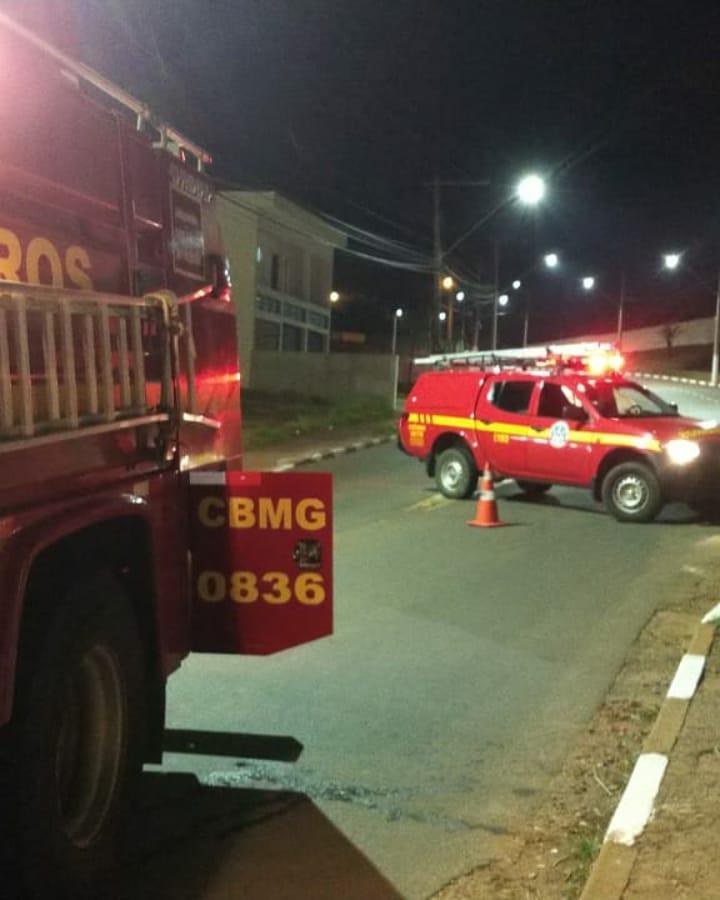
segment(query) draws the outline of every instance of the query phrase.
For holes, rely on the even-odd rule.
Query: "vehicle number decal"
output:
[[[570,429],[568,423],[564,421],[557,421],[551,427],[549,433],[549,445],[555,448],[563,448],[568,442],[570,434]]]
[[[495,433],[493,437],[494,442],[496,443],[509,444],[510,440],[510,435],[502,433]]]
[[[206,603],[219,603],[228,599],[237,604],[251,604],[260,600],[272,605],[284,605],[294,599],[304,606],[316,606],[321,604],[327,599],[323,574],[314,572],[307,572],[297,575],[293,581],[287,573],[277,571],[269,572],[258,575],[251,571],[233,571],[229,579],[220,571],[204,571],[198,574],[196,590],[198,598]]]

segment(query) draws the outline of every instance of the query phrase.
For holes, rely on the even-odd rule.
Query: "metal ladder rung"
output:
[[[10,356],[7,326],[7,317],[5,308],[0,308],[0,425],[5,432],[13,428],[14,420],[12,386],[10,368]]]

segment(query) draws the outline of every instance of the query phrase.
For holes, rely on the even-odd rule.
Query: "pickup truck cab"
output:
[[[399,424],[399,447],[425,462],[428,475],[434,476],[441,493],[450,498],[464,498],[474,493],[479,472],[489,465],[495,477],[514,478],[526,493],[539,495],[556,483],[589,488],[618,521],[652,521],[667,500],[699,501],[720,484],[720,423],[697,421],[681,416],[676,408],[641,385],[610,369],[596,374],[581,365],[556,360],[541,366],[456,366],[422,373],[408,396]]]

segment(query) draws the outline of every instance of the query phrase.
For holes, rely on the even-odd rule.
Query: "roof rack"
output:
[[[0,23],[60,63],[66,71],[91,85],[100,92],[135,114],[137,131],[147,122],[160,133],[160,146],[165,147],[171,142],[177,145],[179,151],[184,151],[196,158],[198,171],[202,171],[204,166],[212,162],[211,154],[167,124],[158,120],[147,105],[130,94],[93,69],[71,58],[5,13],[0,11]]]
[[[438,367],[448,367],[464,365],[475,365],[483,368],[498,367],[516,367],[527,368],[533,363],[547,363],[559,358],[576,359],[600,352],[609,352],[617,350],[615,345],[605,342],[575,342],[577,343],[553,344],[541,347],[528,347],[490,351],[470,351],[442,354],[436,354],[413,359],[414,364]]]

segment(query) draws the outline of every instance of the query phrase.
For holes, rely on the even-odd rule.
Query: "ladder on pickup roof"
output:
[[[441,367],[448,367],[464,365],[473,365],[485,368],[527,368],[534,364],[549,363],[556,359],[581,358],[597,353],[611,352],[616,349],[614,345],[602,342],[577,342],[564,344],[553,344],[541,347],[528,347],[490,351],[469,351],[431,355],[414,359],[413,364],[418,365]]]
[[[16,443],[44,435],[90,428],[107,430],[131,420],[140,424],[166,420],[173,401],[170,343],[168,332],[173,303],[170,294],[157,293],[141,298],[0,282],[0,452]]]

